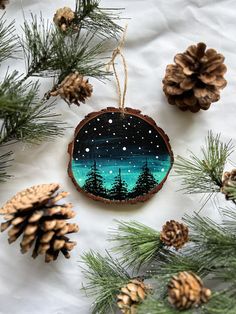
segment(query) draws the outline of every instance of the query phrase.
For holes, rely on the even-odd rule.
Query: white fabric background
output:
[[[235,37],[236,21],[235,16],[236,0],[111,0],[104,0],[100,3],[105,7],[113,6],[126,8],[123,16],[130,17],[125,53],[129,69],[129,78],[127,106],[141,109],[143,113],[151,116],[168,134],[175,154],[187,155],[187,148],[198,153],[209,128],[222,134],[224,140],[231,138],[236,143],[235,125],[236,107],[236,41]],[[66,170],[68,162],[67,146],[73,137],[73,130],[85,115],[92,111],[96,111],[109,106],[116,106],[117,100],[114,80],[105,84],[95,80],[90,80],[94,86],[94,96],[85,104],[78,108],[74,107],[68,108],[66,104],[58,99],[57,110],[63,115],[63,119],[71,126],[62,138],[57,139],[54,143],[48,143],[35,147],[21,144],[15,145],[15,162],[10,170],[15,178],[1,185],[0,204],[2,204],[18,191],[35,184],[54,182],[60,182],[64,190],[71,192],[67,200],[73,202],[77,214],[76,221],[80,224],[81,230],[79,234],[72,237],[79,242],[69,261],[59,257],[57,262],[45,265],[42,257],[34,260],[28,255],[21,255],[19,251],[19,242],[10,246],[7,242],[7,234],[2,234],[0,238],[0,314],[7,314],[65,314],[89,314],[91,301],[80,291],[83,279],[78,262],[82,252],[92,249],[101,252],[110,245],[106,242],[108,228],[114,226],[113,219],[137,220],[159,229],[167,219],[180,219],[184,213],[200,209],[200,197],[185,195],[178,191],[180,183],[170,176],[162,190],[147,203],[131,206],[110,206],[90,200],[78,193],[68,176]],[[185,50],[189,45],[202,41],[225,55],[228,68],[227,76],[228,86],[223,90],[221,100],[213,105],[208,111],[195,114],[181,112],[167,103],[162,91],[162,80],[166,65],[172,62],[175,54]],[[73,6],[74,1],[29,0],[17,1],[11,0],[6,13],[9,19],[16,19],[18,31],[23,20],[21,2],[27,17],[30,10],[34,13],[42,11],[44,16],[51,19],[56,9],[65,5]],[[216,208],[210,203],[202,210],[203,214],[213,217],[217,215]],[[24,62],[18,61],[11,64],[11,69],[18,68],[24,72]],[[46,90],[47,81],[45,80],[42,87]],[[4,76],[4,66],[0,74]]]

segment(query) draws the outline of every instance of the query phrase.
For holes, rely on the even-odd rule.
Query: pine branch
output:
[[[120,11],[123,9],[117,8],[116,9],[108,8],[104,9],[99,7],[99,1],[93,0],[76,0],[76,11],[75,9],[76,16],[76,24],[78,24],[79,29],[82,28],[86,29],[90,32],[94,33],[97,36],[108,38],[118,38],[123,29],[122,27],[115,23],[116,20],[120,20]]]
[[[97,314],[114,313],[113,308],[115,304],[117,295],[122,287],[129,282],[130,278],[129,274],[125,270],[118,260],[112,258],[109,253],[104,257],[97,253],[91,251],[82,255],[82,260],[85,265],[85,268],[83,268],[83,273],[88,283],[84,288],[88,295],[96,297],[95,300],[92,313]]]
[[[181,312],[177,310],[170,306],[170,305],[165,299],[164,301],[159,298],[153,296],[149,296],[148,298],[144,300],[144,302],[139,305],[137,309],[137,314],[148,314],[146,313],[155,314],[174,314],[179,313]],[[193,311],[191,310],[189,311],[183,311],[183,313],[188,314],[193,313]]]
[[[222,185],[222,176],[227,158],[228,158],[233,151],[233,146],[230,140],[228,143],[223,143],[220,139],[220,134],[214,136],[211,131],[210,131],[206,140],[205,146],[201,148],[202,155],[200,158],[192,153],[189,159],[182,157],[178,156],[175,165],[175,169],[176,175],[182,177],[182,190],[184,190],[188,193],[212,193],[219,192]]]
[[[7,174],[7,169],[10,165],[9,163],[13,160],[11,159],[10,158],[12,154],[12,152],[7,152],[9,153],[2,154],[0,157],[0,182],[3,182],[10,178],[11,176]]]
[[[205,314],[231,314],[235,313],[236,309],[236,301],[235,297],[224,291],[220,292],[218,292],[214,293],[209,302],[201,307],[199,310],[200,313]]]
[[[131,267],[139,269],[142,266],[150,264],[157,256],[158,252],[163,246],[160,240],[160,233],[149,227],[137,222],[127,222],[117,221],[118,227],[110,232],[111,235],[109,240],[118,243],[112,250],[117,253],[122,253],[121,261],[128,267],[133,266]]]
[[[18,51],[17,37],[14,33],[15,31],[14,22],[12,22],[8,24],[7,23],[5,19],[5,12],[0,18],[0,62],[2,62],[9,58],[15,57],[15,55]]]
[[[57,136],[62,135],[63,129],[63,124],[58,119],[59,115],[52,113],[52,109],[54,108],[54,103],[48,104],[40,100],[38,95],[39,89],[39,83],[20,84],[20,77],[16,71],[10,75],[7,75],[4,80],[0,85],[0,119],[2,120],[2,124],[0,132],[0,145],[13,141],[26,141],[32,143],[38,143],[44,140],[50,140]]]
[[[62,82],[67,75],[77,71],[82,75],[103,79],[109,74],[104,70],[105,66],[105,62],[101,58],[102,53],[105,51],[105,41],[95,42],[94,39],[94,35],[88,32],[83,35],[79,33],[75,35],[72,31],[65,34],[48,22],[45,22],[42,16],[38,22],[37,17],[32,15],[31,21],[25,21],[23,29],[24,33],[24,37],[21,41],[21,45],[25,55],[27,70],[27,74],[24,80],[31,76],[42,77],[54,77],[56,81],[55,87]]]
[[[166,286],[171,277],[183,271],[191,271],[197,274],[201,277],[203,277],[209,272],[202,267],[201,260],[196,254],[186,254],[185,249],[181,252],[166,250],[162,250],[150,269],[148,271],[151,277],[158,278],[156,279],[161,281]]]
[[[185,215],[184,220],[190,228],[190,238],[193,244],[190,248],[188,254],[190,255],[196,252],[200,261],[200,265],[206,269],[219,268],[226,266],[229,259],[230,258],[236,257],[236,237],[235,233],[228,232],[226,228],[206,217],[202,217],[198,214],[196,214],[192,217]]]

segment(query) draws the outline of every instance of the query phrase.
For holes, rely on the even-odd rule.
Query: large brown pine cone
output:
[[[227,69],[224,63],[225,57],[213,49],[206,49],[206,45],[203,43],[198,43],[197,45],[193,45],[187,48],[186,52],[177,54],[174,59],[175,64],[171,64],[167,66],[165,76],[163,80],[163,90],[167,97],[169,104],[178,106],[183,111],[189,110],[192,112],[197,112],[201,109],[206,110],[210,107],[211,103],[218,101],[220,98],[220,90],[226,86],[227,82],[224,78],[224,74],[226,73]]]
[[[61,31],[65,32],[66,31],[72,26],[75,19],[75,13],[72,9],[68,7],[64,7],[57,10],[54,16],[53,22],[59,27]]]
[[[223,175],[222,179],[222,183],[221,192],[225,194],[227,200],[230,196],[228,195],[230,194],[229,191],[230,188],[235,188],[236,190],[236,169],[234,169],[230,172],[225,172]]]
[[[127,285],[122,288],[121,289],[120,293],[117,297],[117,303],[118,307],[122,313],[127,314],[135,314],[136,312],[137,305],[139,304],[146,298],[149,287],[144,284],[142,280],[138,279],[132,279]]]
[[[0,0],[0,9],[4,10],[6,7],[6,6],[9,2],[9,0]]]
[[[200,306],[200,305],[209,301],[211,294],[211,290],[204,287],[204,286],[200,278],[192,272],[180,272],[178,275],[173,277],[168,285],[168,300],[173,306],[179,310],[186,310],[195,307]]]
[[[163,227],[160,236],[160,240],[167,246],[172,246],[177,250],[184,246],[188,241],[188,237],[189,231],[187,226],[183,224],[173,220],[171,220],[166,222],[166,223]]]
[[[1,224],[1,230],[2,232],[11,226],[11,228],[8,232],[10,244],[23,234],[23,237],[21,243],[21,251],[24,255],[35,243],[32,257],[35,258],[40,254],[45,254],[45,261],[49,262],[57,259],[59,253],[62,252],[66,258],[70,257],[69,251],[71,251],[76,244],[76,242],[71,242],[66,234],[77,232],[79,228],[76,224],[69,224],[66,220],[74,217],[76,212],[72,211],[72,204],[66,204],[60,205],[55,203],[69,194],[65,192],[55,194],[59,188],[59,184],[43,184],[41,185],[35,186],[18,193],[5,204],[0,210],[0,214],[4,215],[7,221]]]
[[[56,91],[51,92],[51,96],[55,96],[60,95],[68,104],[72,104],[73,103],[79,106],[81,101],[83,104],[87,98],[91,97],[93,90],[93,88],[91,84],[89,84],[88,80],[86,80],[77,72],[76,72],[67,76],[61,83]]]

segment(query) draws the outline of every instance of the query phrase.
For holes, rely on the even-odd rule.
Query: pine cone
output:
[[[225,172],[223,175],[222,179],[222,183],[221,192],[225,194],[227,200],[229,197],[228,187],[229,188],[236,188],[236,169],[234,169],[230,172]]]
[[[195,307],[200,306],[200,305],[209,301],[211,294],[211,290],[204,287],[202,282],[200,278],[192,272],[180,272],[178,275],[173,277],[168,285],[168,300],[173,306],[179,310],[186,310]]]
[[[2,232],[11,226],[12,227],[8,232],[9,238],[8,240],[10,244],[16,240],[23,233],[23,238],[21,242],[21,252],[24,254],[35,244],[32,256],[34,259],[40,254],[45,254],[45,262],[49,262],[57,259],[59,253],[62,252],[66,258],[70,257],[69,253],[77,243],[75,242],[71,242],[65,234],[77,232],[79,228],[76,224],[67,223],[66,220],[75,217],[75,212],[71,210],[72,204],[57,205],[56,202],[68,195],[65,191],[55,195],[56,191],[60,188],[58,184],[43,184],[41,185],[35,186],[18,193],[3,206],[0,210],[0,214],[5,215],[4,217],[7,221],[1,224],[1,230]]]
[[[93,88],[91,84],[89,84],[88,80],[86,80],[77,72],[76,72],[67,76],[61,83],[56,91],[51,92],[51,96],[55,96],[60,95],[67,103],[71,104],[73,103],[79,106],[81,101],[83,104],[87,98],[91,97],[93,90]]]
[[[192,112],[197,112],[201,109],[206,110],[210,107],[211,103],[218,101],[220,98],[220,89],[222,89],[226,86],[227,82],[223,77],[227,70],[226,66],[224,64],[224,56],[213,49],[206,49],[206,45],[203,43],[198,43],[197,45],[193,45],[187,48],[186,52],[177,54],[174,59],[175,64],[171,64],[167,66],[165,76],[163,80],[163,90],[167,97],[169,104],[178,106],[183,111],[189,110]]]
[[[9,0],[0,0],[0,9],[4,9],[3,10],[7,7],[6,6],[9,2]]]
[[[121,312],[125,314],[135,314],[137,305],[141,303],[146,297],[147,293],[149,289],[143,282],[142,280],[138,279],[132,279],[127,285],[122,288],[120,293],[117,297],[117,304]]]
[[[68,7],[64,7],[57,10],[54,16],[53,22],[60,28],[60,30],[64,32],[68,30],[73,24],[75,17],[75,13],[72,9]]]
[[[177,250],[183,246],[188,242],[188,235],[189,231],[187,226],[183,224],[173,220],[169,221],[168,220],[164,226],[163,225],[162,231],[160,235],[160,239],[165,245],[169,246],[173,246]]]

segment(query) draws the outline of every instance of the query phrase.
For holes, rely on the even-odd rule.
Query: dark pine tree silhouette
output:
[[[83,188],[85,191],[94,195],[100,196],[104,197],[106,194],[106,190],[104,187],[104,182],[103,178],[100,173],[97,167],[96,161],[94,161],[93,165],[92,165],[90,170],[87,174],[87,178],[83,187]]]
[[[122,179],[121,174],[121,170],[119,167],[119,172],[117,176],[115,177],[114,182],[111,189],[109,193],[109,197],[110,199],[119,200],[123,200],[127,199],[129,194],[128,192],[127,183],[123,180]]]
[[[152,190],[158,183],[158,181],[156,180],[148,167],[147,159],[146,161],[142,168],[142,172],[140,174],[138,178],[135,186],[132,193],[132,196],[135,197],[146,194]]]

